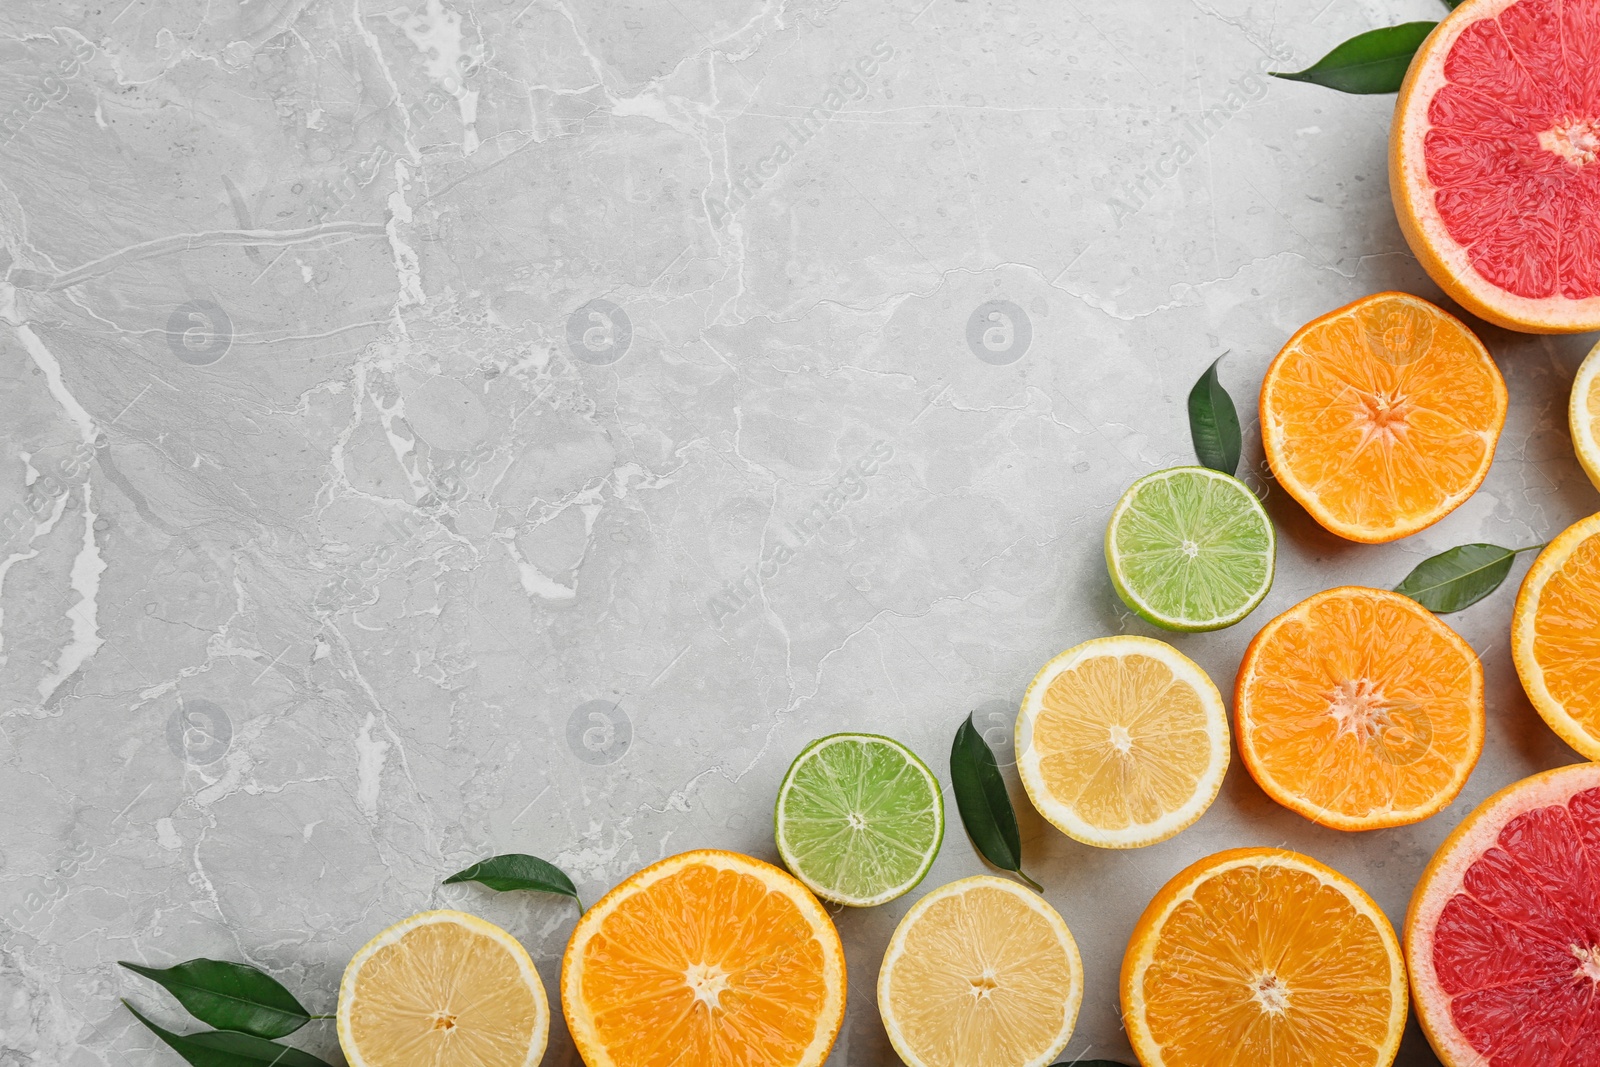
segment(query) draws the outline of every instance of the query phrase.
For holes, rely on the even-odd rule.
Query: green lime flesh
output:
[[[779,789],[775,813],[775,843],[786,866],[819,897],[844,905],[869,906],[884,903],[909,891],[925,876],[940,848],[944,827],[942,788],[926,765],[901,743],[878,735],[850,733],[827,736],[812,743],[794,760]]]
[[[1107,528],[1105,548],[1110,577],[1121,599],[1141,617],[1158,626],[1177,631],[1215,630],[1239,622],[1259,604],[1271,587],[1275,563],[1275,539],[1272,524],[1255,495],[1237,478],[1202,467],[1182,467],[1156,472],[1137,481],[1116,505]]]

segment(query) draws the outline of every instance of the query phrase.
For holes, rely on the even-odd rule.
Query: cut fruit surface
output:
[[[1515,606],[1512,625],[1512,653],[1518,673],[1534,708],[1563,740],[1590,760],[1600,760],[1600,513],[1574,524],[1548,545],[1536,559],[1525,578]]]
[[[1179,467],[1144,476],[1130,487],[1114,509],[1107,526],[1105,549],[1111,580],[1122,601],[1148,622],[1175,631],[1206,631],[1232,625],[1250,613],[1270,589],[1274,572],[1275,538],[1270,521],[1256,496],[1236,478],[1202,467]]]
[[[830,919],[812,894],[790,874],[763,862],[731,852],[700,850],[671,857],[632,875],[582,916],[562,958],[562,1007],[575,1043],[587,1067],[666,1067],[690,1063],[710,1067],[814,1067],[826,1060],[845,1013],[846,973],[841,943]]]
[[[980,875],[943,886],[920,899],[897,926],[884,957],[877,988],[879,1010],[894,1050],[909,1067],[1041,1067],[1051,1064],[1070,1038],[1083,994],[1083,973],[1077,946],[1062,918],[1042,897],[1007,879]]]
[[[1414,533],[1438,521],[1472,495],[1488,472],[1506,416],[1507,394],[1501,375],[1483,345],[1461,322],[1428,302],[1407,294],[1388,292],[1366,297],[1308,323],[1292,336],[1267,371],[1259,400],[1263,445],[1274,476],[1325,529],[1351,540],[1367,543],[1386,542]]]
[[[1466,0],[1436,28],[1416,53],[1398,97],[1389,150],[1391,192],[1402,231],[1429,275],[1468,311],[1500,326],[1531,332],[1575,332],[1600,328],[1600,114],[1600,0]]]
[[[1234,696],[1240,756],[1259,785],[1274,800],[1323,825],[1348,831],[1415,823],[1441,810],[1460,792],[1481,753],[1485,728],[1483,672],[1476,654],[1456,632],[1410,598],[1384,590],[1344,586],[1315,595],[1268,623],[1250,644],[1241,663]]]
[[[775,812],[775,834],[778,850],[788,868],[819,897],[849,906],[873,906],[901,896],[920,882],[938,854],[944,831],[942,788],[926,765],[901,743],[879,735],[847,733],[821,738],[804,749],[791,765],[779,789]]]
[[[544,987],[525,949],[504,930],[474,916],[441,909],[415,915],[381,932],[356,954],[344,973],[336,1012],[339,1043],[351,1067],[531,1067],[542,1058],[548,1034],[549,1012]]]
[[[1486,799],[1440,846],[1413,893],[1404,936],[1420,1023],[1445,1067],[1536,1065],[1543,1067],[1591,1067],[1600,1062],[1600,865],[1600,765],[1590,763],[1554,769],[1518,782]]]
[[[1386,917],[1356,883],[1309,857],[1280,849],[1244,848],[1217,853],[1183,870],[1159,892],[1137,922],[1121,967],[1121,1000],[1127,1035],[1143,1067],[1388,1067],[1395,1059],[1407,1013],[1407,983],[1398,941]]]
[[[1140,847],[1168,839],[1197,820],[1215,799],[1227,769],[1230,746],[1226,712],[1220,693],[1202,669],[1169,644],[1137,636],[1117,636],[1088,641],[1053,658],[1037,675],[1026,691],[1015,733],[1018,769],[1028,795],[1042,815],[1065,834],[1087,844],[1112,848]]]
[[[1569,420],[1575,451],[1585,471],[1596,488],[1600,490],[1600,343],[1587,356],[1576,375],[1570,401]]]

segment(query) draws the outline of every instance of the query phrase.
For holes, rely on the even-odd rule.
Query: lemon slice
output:
[[[1596,488],[1600,490],[1600,343],[1591,350],[1578,372],[1572,392],[1569,415],[1572,436],[1578,459]]]
[[[921,898],[899,923],[886,952],[878,980],[878,1005],[889,1039],[901,1059],[911,1067],[1041,1067],[1051,1064],[1070,1039],[1083,994],[1083,971],[1077,946],[1063,919],[1043,898],[1010,880],[980,875],[945,885]]]
[[[350,1067],[532,1067],[542,1058],[548,1036],[549,1008],[543,985],[527,952],[511,935],[493,924],[459,911],[439,910],[417,914],[382,931],[356,954],[343,975],[337,1009],[337,1037]]]
[[[1088,641],[1056,656],[1039,672],[1026,691],[1015,734],[1019,775],[1031,800],[1042,815],[1065,834],[1084,843],[1107,848],[1136,848],[1168,839],[1196,821],[1216,798],[1228,765],[1230,745],[1226,711],[1218,689],[1200,667],[1167,643],[1138,636],[1117,636]]]

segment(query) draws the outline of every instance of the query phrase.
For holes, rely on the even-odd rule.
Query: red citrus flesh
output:
[[[1396,204],[1403,229],[1429,274],[1468,309],[1501,325],[1544,332],[1592,329],[1600,325],[1600,0],[1469,0],[1450,16],[1419,51],[1399,101],[1393,147]]]
[[[1416,889],[1407,923],[1406,944],[1420,1020],[1441,1059],[1452,1067],[1593,1067],[1600,1064],[1600,764],[1581,764],[1533,776],[1487,799],[1443,844]]]

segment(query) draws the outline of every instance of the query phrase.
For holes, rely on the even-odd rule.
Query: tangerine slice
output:
[[[1356,883],[1308,856],[1273,848],[1241,848],[1214,854],[1186,868],[1163,887],[1137,921],[1121,967],[1121,1001],[1127,1035],[1143,1067],[1388,1067],[1395,1059],[1407,1013],[1407,982],[1397,937],[1383,912]]]
[[[1600,1062],[1600,795],[1600,765],[1589,763],[1554,769],[1517,782],[1487,799],[1448,836],[1428,865],[1413,894],[1405,925],[1405,945],[1421,1026],[1446,1067],[1537,1065],[1544,1067],[1593,1067]]]
[[[1515,606],[1512,627],[1512,653],[1518,673],[1535,709],[1564,741],[1590,760],[1600,760],[1600,513],[1574,524],[1548,545],[1536,559],[1525,578]]]
[[[845,962],[838,934],[821,905],[797,879],[776,867],[733,852],[698,850],[668,858],[632,875],[581,917],[565,951],[562,972],[562,1007],[576,1046],[588,1067],[817,1067],[827,1058],[844,1016],[846,983]]]
[[[1439,811],[1459,793],[1482,751],[1485,727],[1482,666],[1470,646],[1436,616],[1402,594],[1360,587],[1341,587],[1315,595],[1269,622],[1249,645],[1240,667],[1235,692],[1238,743],[1243,761],[1261,788],[1277,802],[1323,825],[1348,831],[1415,823]]]
[[[1502,377],[1483,345],[1461,322],[1430,303],[1408,294],[1388,292],[1366,297],[1308,323],[1291,338],[1268,369],[1261,391],[1260,414],[1265,452],[1276,480],[1327,530],[1351,540],[1368,543],[1392,541],[1432,525],[1470,497],[1486,476],[1506,417],[1507,395]]]

